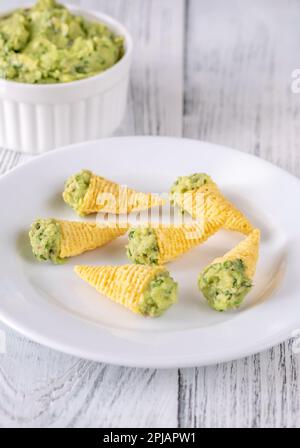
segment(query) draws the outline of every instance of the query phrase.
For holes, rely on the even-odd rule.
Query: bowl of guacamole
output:
[[[34,84],[45,84],[70,82],[96,75],[112,67],[123,57],[125,50],[123,36],[116,33],[103,23],[88,19],[80,15],[74,13],[66,7],[53,0],[38,0],[31,8],[20,8],[5,16],[0,18],[0,78],[12,81]]]
[[[119,125],[123,117],[125,109],[132,50],[132,39],[125,27],[110,17],[98,12],[86,11],[73,6],[65,6],[54,0],[38,0],[33,5],[2,13],[0,17],[0,105],[5,113],[4,122],[6,129],[0,129],[0,145],[12,149],[32,153],[38,153],[61,146],[111,135]],[[18,123],[19,127],[8,125],[13,121]]]

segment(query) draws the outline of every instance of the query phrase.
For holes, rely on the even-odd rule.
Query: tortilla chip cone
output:
[[[215,259],[212,264],[221,263],[230,260],[236,260],[238,259],[243,261],[245,268],[245,272],[248,278],[251,279],[253,278],[255,273],[259,252],[260,236],[260,232],[258,229],[254,229],[251,233],[234,248],[228,252],[222,257]]]
[[[159,264],[164,264],[174,259],[187,252],[193,248],[203,243],[211,236],[219,230],[221,226],[212,225],[208,225],[203,228],[201,226],[193,225],[188,226],[176,227],[171,226],[161,227],[153,229],[156,235],[159,251]]]
[[[58,220],[61,230],[61,240],[60,257],[65,258],[78,255],[86,251],[95,249],[102,246],[107,243],[126,233],[127,229],[126,227],[112,227],[100,226],[95,223],[89,223],[65,221]]]
[[[148,286],[151,281],[156,275],[165,271],[164,267],[155,267],[136,265],[123,265],[121,266],[76,266],[75,271],[80,277],[94,287],[101,294],[106,296],[115,302],[122,305],[137,314],[142,314],[139,305]]]
[[[158,264],[164,264],[182,255],[197,246],[205,242],[208,238],[214,234],[222,227],[222,223],[216,223],[208,223],[204,226],[196,225],[187,225],[179,227],[173,226],[163,226],[153,229],[156,235],[159,252],[159,259]]]
[[[247,295],[251,290],[253,285],[252,281],[255,273],[259,250],[260,234],[259,230],[255,229],[242,241],[233,249],[228,252],[222,257],[217,258],[201,272],[198,278],[198,287],[210,306],[217,311],[221,312],[238,308],[242,303]]]
[[[253,227],[246,217],[229,201],[224,197],[214,182],[206,184],[195,190],[189,191],[183,194],[175,194],[173,197],[174,202],[182,209],[190,214],[194,219],[207,220],[214,216],[216,217],[224,216],[224,228],[228,230],[237,231],[246,235],[248,235],[253,229]]]
[[[77,211],[80,215],[84,215],[101,212],[106,213],[122,214],[134,211],[144,210],[161,205],[165,202],[157,196],[136,191],[122,186],[116,183],[96,175],[92,173],[89,186]],[[64,200],[66,197],[64,193]]]

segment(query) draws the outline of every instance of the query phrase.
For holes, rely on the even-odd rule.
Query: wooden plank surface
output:
[[[300,4],[299,0],[209,0],[93,0],[72,1],[87,8],[98,9],[120,19],[132,32],[135,42],[135,52],[127,113],[118,135],[181,135],[227,145],[265,158],[299,176],[300,172],[299,140],[300,136],[299,113],[300,95],[290,93],[291,72],[300,66],[298,44],[300,37],[298,22]],[[148,369],[134,369],[114,367],[82,360],[56,352],[29,341],[1,324],[0,329],[6,331],[7,353],[0,356],[0,427],[65,427],[160,427],[164,426],[199,427],[300,427],[300,393],[299,358],[292,353],[291,340],[268,351],[242,360],[205,368],[159,371]],[[0,174],[27,160],[31,157],[0,150]],[[1,8],[16,6],[23,1],[1,1]]]

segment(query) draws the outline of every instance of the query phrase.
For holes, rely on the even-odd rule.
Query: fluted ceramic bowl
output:
[[[71,11],[88,19],[106,24],[113,32],[124,37],[125,43],[125,54],[115,65],[100,74],[88,78],[67,83],[47,84],[28,84],[0,79],[0,146],[6,148],[27,153],[38,154],[58,147],[93,139],[109,136],[117,129],[121,122],[125,112],[127,94],[132,53],[132,39],[126,28],[115,20],[108,16],[97,12],[85,11],[73,6],[68,6]],[[13,10],[1,12],[2,16],[9,14]]]

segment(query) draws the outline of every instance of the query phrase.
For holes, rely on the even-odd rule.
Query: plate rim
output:
[[[280,172],[284,175],[300,183],[300,179],[295,175],[269,161],[255,154],[251,154],[247,152],[228,146],[194,138],[178,137],[167,136],[141,135],[136,136],[134,135],[127,135],[125,136],[115,136],[96,139],[86,141],[72,144],[60,147],[38,155],[28,154],[32,158],[10,169],[5,173],[0,175],[0,183],[6,178],[17,171],[21,171],[29,164],[33,164],[45,158],[51,158],[56,156],[57,154],[70,151],[85,145],[94,145],[98,143],[108,142],[118,140],[131,140],[129,139],[139,140],[148,139],[146,140],[184,141],[192,143],[203,144],[207,145],[213,148],[221,148],[227,151],[241,155],[246,158],[254,159]],[[10,150],[8,151],[15,152]]]

